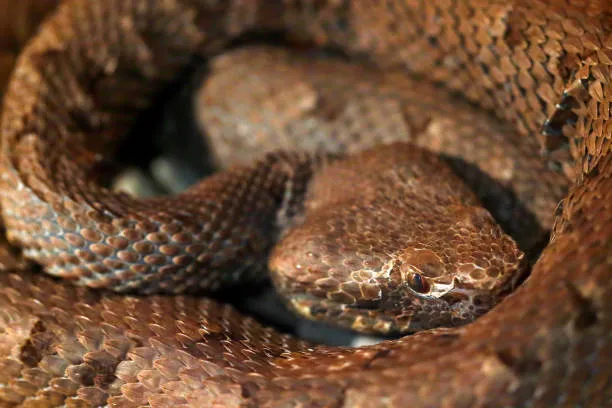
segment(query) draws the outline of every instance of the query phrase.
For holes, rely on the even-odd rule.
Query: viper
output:
[[[612,47],[612,6],[606,1],[389,0],[377,2],[359,1],[70,0],[63,2],[19,55],[3,101],[0,200],[5,233],[0,281],[0,401],[9,406],[427,406],[607,406],[612,402],[611,369],[612,169],[610,116]],[[137,118],[197,59],[210,61],[211,78],[198,93],[201,124],[222,143],[212,148],[214,158],[223,169],[176,196],[143,199],[112,191],[99,176],[100,165],[115,154]],[[412,335],[357,348],[314,345],[274,330],[200,294],[230,287],[241,279],[264,280],[266,269],[291,308],[309,317],[365,331]],[[302,55],[261,46],[218,54],[245,36],[270,33],[301,49]],[[250,94],[260,98],[261,117],[235,112],[248,105]],[[265,152],[244,149],[254,138],[263,139]],[[248,83],[262,66],[272,78]],[[487,185],[499,190],[491,200]],[[548,243],[536,260],[537,246]]]

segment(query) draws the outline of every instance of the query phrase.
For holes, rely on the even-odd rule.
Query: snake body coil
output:
[[[611,126],[612,8],[606,0],[497,1],[493,0],[282,1],[132,0],[70,0],[62,4],[20,56],[5,97],[2,127],[0,198],[8,240],[52,274],[92,286],[113,287],[116,291],[178,292],[226,286],[228,269],[240,274],[257,274],[289,215],[300,213],[310,178],[326,159],[306,154],[280,153],[269,155],[252,166],[238,166],[209,178],[180,196],[143,201],[102,188],[91,176],[103,156],[112,150],[157,92],[179,75],[195,56],[212,56],[237,37],[250,32],[283,32],[300,41],[335,49],[386,70],[400,70],[430,79],[513,125],[520,136],[537,143],[551,165],[573,179],[570,190],[556,210],[552,238],[524,283],[492,310],[472,323],[456,328],[430,330],[360,349],[313,346],[273,331],[211,300],[182,296],[123,296],[72,286],[32,272],[6,245],[2,249],[3,273],[0,279],[0,402],[6,406],[110,406],[114,407],[225,406],[442,406],[609,406],[612,402],[612,281],[612,183]],[[207,269],[206,279],[194,274],[199,267]]]

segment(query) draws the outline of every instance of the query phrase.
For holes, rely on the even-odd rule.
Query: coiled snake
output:
[[[234,0],[74,0],[63,3],[21,55],[9,84],[2,117],[1,206],[8,239],[48,272],[90,286],[140,292],[148,296],[111,294],[61,282],[31,271],[11,247],[3,246],[0,294],[0,400],[4,406],[153,406],[611,406],[612,316],[610,272],[612,268],[612,185],[611,126],[612,6],[605,0],[498,1],[494,0],[280,1]],[[511,124],[526,148],[503,147],[518,160],[509,167],[537,182],[537,188],[555,202],[563,178],[530,156],[537,148],[548,154],[548,163],[573,179],[569,191],[556,209],[551,239],[523,284],[485,315],[464,326],[426,330],[395,340],[360,348],[317,347],[267,328],[227,306],[201,297],[153,295],[157,292],[179,293],[225,286],[239,275],[259,275],[264,257],[280,237],[271,262],[275,283],[287,293],[294,307],[316,318],[339,318],[341,324],[364,330],[400,331],[464,323],[482,313],[477,306],[498,302],[469,292],[478,284],[462,285],[468,275],[500,295],[518,282],[524,259],[517,246],[494,225],[489,214],[475,207],[475,198],[433,154],[405,144],[391,144],[345,160],[319,154],[278,152],[214,175],[178,197],[139,200],[101,188],[94,174],[102,156],[113,149],[154,95],[180,74],[195,56],[211,57],[233,40],[248,32],[283,32],[297,42],[335,49],[391,76],[377,83],[364,71],[355,73],[363,97],[386,88],[418,89],[405,106],[415,106],[421,97],[430,104],[415,114],[402,107],[415,143],[450,154],[466,155],[466,162],[487,162],[470,133],[503,146],[506,126],[492,122],[469,130],[476,117],[489,117],[444,95],[440,101],[426,85],[404,85],[397,72],[425,77]],[[359,251],[418,235],[418,241],[387,264]],[[320,94],[314,109],[331,125],[346,112]],[[545,229],[552,223],[548,203],[528,208]],[[520,198],[531,193],[512,175],[506,185]],[[445,151],[440,140],[448,133],[466,137]],[[522,247],[528,248],[541,238],[516,230]],[[359,135],[367,127],[367,111],[353,116]],[[464,280],[438,280],[448,268],[461,273]],[[435,218],[418,225],[398,210],[402,206],[415,220],[434,213]],[[386,287],[370,272],[383,270],[389,279]],[[337,262],[360,272],[349,279]],[[348,253],[358,253],[362,264],[355,266]],[[408,305],[397,297],[399,292],[412,296]],[[338,231],[354,237],[344,244]],[[419,314],[440,317],[434,323]],[[325,264],[329,275],[319,276]]]

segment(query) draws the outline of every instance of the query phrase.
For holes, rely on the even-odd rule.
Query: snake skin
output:
[[[403,333],[443,326],[454,326],[470,322],[499,302],[500,297],[512,290],[523,275],[524,257],[512,239],[504,233],[488,212],[481,208],[475,196],[450,169],[433,154],[406,143],[395,143],[365,151],[329,165],[316,174],[310,184],[304,212],[273,249],[269,264],[272,279],[291,307],[311,319],[333,322],[362,332]]]
[[[378,144],[406,141],[446,156],[448,163],[462,178],[496,219],[527,253],[544,240],[553,223],[555,207],[566,192],[568,179],[550,169],[535,152],[537,148],[537,140],[523,138],[510,127],[428,83],[408,77],[400,70],[380,70],[346,62],[338,58],[320,56],[267,47],[249,47],[226,53],[214,59],[196,98],[196,115],[218,165],[223,167],[236,162],[249,162],[267,152],[270,146],[286,149],[297,148],[308,151],[319,150],[354,153]]]
[[[213,279],[203,285],[223,285],[226,275],[215,277],[215,269],[234,268],[239,275],[256,268],[244,268],[269,250],[287,219],[300,212],[308,181],[321,167],[335,167],[323,157],[293,153],[270,154],[255,164],[230,168],[178,197],[142,201],[108,191],[92,181],[91,173],[162,87],[178,76],[194,55],[210,56],[241,34],[252,31],[287,31],[293,39],[333,48],[386,69],[399,69],[428,77],[514,125],[522,138],[535,138],[551,164],[573,179],[573,186],[558,207],[551,240],[524,283],[488,313],[466,326],[429,330],[362,349],[313,346],[279,334],[213,301],[188,297],[124,296],[75,287],[30,271],[22,258],[3,245],[0,296],[0,402],[7,406],[129,407],[210,406],[530,406],[609,406],[612,401],[612,314],[610,273],[612,269],[612,170],[610,114],[612,49],[612,6],[606,1],[357,1],[273,1],[137,0],[100,2],[77,0],[64,3],[20,56],[6,95],[3,113],[0,198],[8,240],[51,273],[86,284],[128,290],[181,292],[198,283],[189,272],[190,255],[209,267]],[[248,218],[240,203],[263,215]]]
[[[3,93],[11,71],[13,67],[18,53],[27,41],[33,34],[43,18],[58,4],[59,0],[28,0],[16,2],[9,0],[0,1],[0,92]]]

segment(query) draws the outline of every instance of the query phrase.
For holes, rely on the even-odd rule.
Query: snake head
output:
[[[322,181],[315,180],[314,191],[322,193],[316,204],[308,206],[303,222],[287,232],[274,250],[269,264],[274,283],[286,297],[290,307],[306,317],[332,322],[363,332],[409,332],[443,326],[452,326],[470,322],[500,301],[521,274],[523,255],[511,238],[505,234],[488,212],[480,207],[475,197],[442,163],[429,153],[405,144],[398,144],[365,153],[330,166]]]

